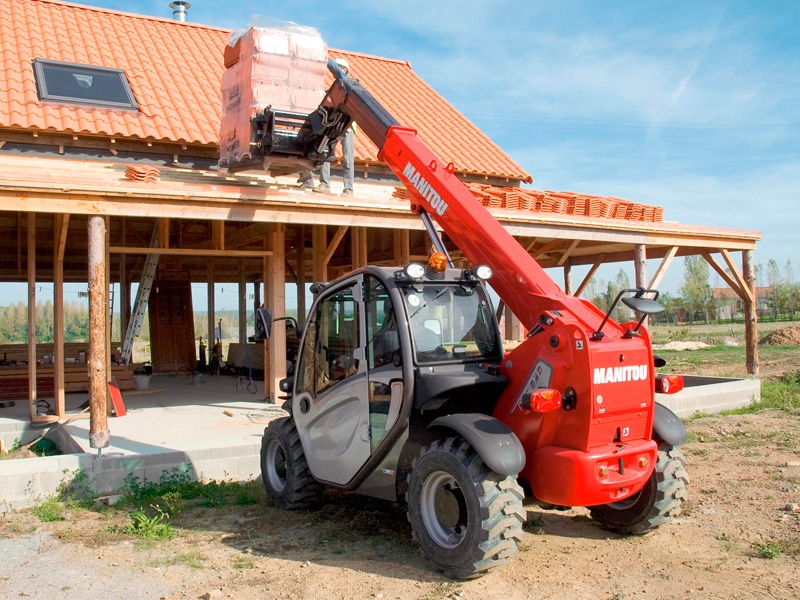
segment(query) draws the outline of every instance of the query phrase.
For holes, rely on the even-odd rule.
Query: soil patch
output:
[[[759,342],[760,345],[785,346],[800,345],[800,326],[790,326],[774,331],[762,338]]]
[[[691,478],[683,515],[646,536],[623,537],[600,528],[585,508],[547,511],[531,504],[519,551],[505,568],[468,583],[449,581],[436,572],[412,540],[403,506],[338,492],[326,494],[324,506],[318,510],[279,511],[264,497],[256,505],[190,509],[174,521],[179,533],[172,541],[148,543],[120,532],[129,518],[125,511],[67,511],[63,521],[43,523],[29,510],[0,515],[0,597],[52,600],[158,598],[169,600],[208,598],[247,600],[326,598],[333,599],[464,600],[503,599],[681,600],[737,598],[800,598],[800,417],[782,412],[768,410],[757,414],[693,419],[687,425],[690,441],[682,448]]]

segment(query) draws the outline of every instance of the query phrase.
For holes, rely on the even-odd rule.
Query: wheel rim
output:
[[[610,503],[605,505],[614,510],[620,510],[618,511],[626,510],[634,506],[639,500],[641,496],[642,492],[640,491],[632,496],[621,501]]]
[[[265,466],[266,476],[269,484],[275,491],[280,492],[283,490],[286,484],[287,470],[287,462],[282,444],[277,440],[271,440],[268,445],[265,457]]]
[[[448,473],[438,470],[427,477],[422,487],[420,499],[420,513],[426,529],[432,539],[441,547],[451,549],[459,545],[465,537],[467,529],[467,509],[464,495],[457,481]]]

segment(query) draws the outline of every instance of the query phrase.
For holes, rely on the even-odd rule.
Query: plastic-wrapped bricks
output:
[[[250,120],[258,111],[272,105],[273,109],[304,113],[314,112],[324,97],[327,66],[327,47],[316,29],[287,23],[269,27],[252,27],[246,30],[233,32],[224,54],[225,71],[222,78],[222,118],[220,132],[220,165],[227,166],[251,158],[250,151],[251,131]]]

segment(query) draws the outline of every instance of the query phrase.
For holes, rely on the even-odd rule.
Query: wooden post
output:
[[[564,290],[567,295],[570,295],[572,292],[572,279],[571,264],[567,263],[563,265],[564,277]]]
[[[37,417],[37,371],[36,322],[36,213],[28,212],[27,248],[28,290],[28,351],[29,395],[31,418],[33,422]]]
[[[274,223],[271,239],[272,254],[269,260],[270,264],[269,272],[271,277],[269,298],[273,319],[279,319],[286,316],[285,299],[285,262],[286,258],[285,247],[285,236],[286,226],[282,223]],[[269,377],[265,377],[265,388],[269,385],[269,394],[264,393],[271,403],[275,403],[277,399],[280,380],[286,377],[287,370],[286,359],[286,329],[284,321],[280,321],[273,328],[269,343],[270,366],[269,371]]]
[[[66,243],[69,215],[56,214],[54,224],[54,312],[53,316],[54,356],[54,386],[56,415],[62,420],[65,415],[65,393],[64,342],[64,266],[63,262]]]
[[[410,237],[408,229],[402,229],[398,230],[394,230],[393,248],[394,252],[394,260],[396,265],[407,265],[410,261]]]
[[[207,318],[208,337],[207,342],[209,357],[214,347],[215,341],[215,300],[214,277],[213,263],[209,261],[207,265],[207,303],[208,307]]]
[[[753,254],[753,250],[747,250],[742,252],[743,258],[743,267],[745,282],[752,293],[744,301],[745,338],[746,350],[746,368],[749,375],[756,376],[760,373],[759,361],[757,319],[757,302],[755,268]]]
[[[106,220],[100,216],[90,216],[88,223],[88,273],[89,295],[89,385],[90,420],[89,436],[90,446],[99,450],[109,446],[110,436],[107,417],[107,379],[106,368],[108,359],[105,355],[106,345],[106,320],[108,311],[107,298],[106,265]]]
[[[642,288],[647,286],[647,274],[646,251],[646,246],[642,244],[636,244],[634,250],[635,285],[638,288]]]
[[[305,226],[301,225],[298,230],[296,255],[297,271],[297,319],[300,328],[304,327],[306,318],[306,273],[305,250]]]
[[[327,225],[314,225],[312,232],[312,263],[313,275],[312,273],[313,282],[324,282],[328,280],[327,265],[324,260],[327,252]]]
[[[244,269],[244,263],[243,259],[239,259],[239,281],[238,285],[239,299],[238,305],[239,317],[239,343],[243,344],[247,342],[247,294],[246,277]]]

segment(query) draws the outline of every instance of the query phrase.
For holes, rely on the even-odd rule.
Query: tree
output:
[[[707,323],[707,309],[712,297],[711,287],[709,283],[710,267],[702,256],[686,256],[684,260],[684,282],[680,288],[690,323],[694,321],[696,315],[701,314]]]

